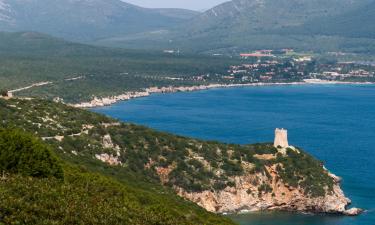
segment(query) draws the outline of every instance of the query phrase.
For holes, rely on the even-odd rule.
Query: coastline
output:
[[[109,106],[121,101],[126,101],[137,98],[145,97],[149,96],[153,94],[164,93],[189,92],[199,91],[212,89],[223,88],[247,87],[270,86],[298,85],[320,85],[331,84],[335,85],[339,84],[346,85],[351,84],[364,85],[375,84],[374,82],[350,82],[334,81],[330,81],[315,79],[305,79],[304,81],[298,82],[291,82],[269,83],[257,83],[235,84],[214,84],[191,86],[182,86],[176,87],[172,86],[164,87],[152,87],[146,88],[142,91],[126,92],[122,94],[114,96],[100,98],[94,97],[94,99],[88,102],[83,102],[76,104],[68,104],[71,106],[78,108],[91,108]]]
[[[270,211],[275,210],[296,212],[305,213],[312,213],[333,214],[351,216],[355,216],[361,214],[364,210],[357,208],[348,208],[352,201],[346,197],[340,186],[340,178],[330,173],[329,174],[335,181],[334,194],[319,198],[312,198],[302,195],[300,190],[282,186],[282,184],[276,185],[278,188],[283,187],[283,190],[275,197],[270,194],[260,201],[255,198],[243,198],[243,196],[248,196],[249,185],[244,181],[238,182],[246,185],[239,190],[238,187],[217,192],[208,191],[195,193],[187,192],[182,189],[177,189],[178,195],[190,201],[195,203],[209,211],[216,213],[227,215],[234,214],[245,214],[256,211]],[[82,103],[91,106],[86,108],[105,106],[113,104],[119,101],[130,100],[134,98],[146,97],[156,93],[164,93],[187,92],[198,91],[219,88],[256,87],[263,86],[300,85],[375,85],[375,82],[336,82],[312,79],[301,82],[279,83],[262,83],[240,84],[214,84],[194,86],[168,87],[151,87],[138,92],[128,92],[118,96],[100,99],[96,98],[92,102]],[[287,197],[293,196],[288,200],[286,196],[280,193],[288,193]],[[246,199],[242,202],[238,202],[238,199]],[[236,202],[236,204],[228,204],[228,202]],[[274,168],[270,168],[270,171],[274,171]]]

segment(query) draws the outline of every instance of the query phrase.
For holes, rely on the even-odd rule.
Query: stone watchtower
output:
[[[287,130],[283,129],[276,128],[275,133],[274,147],[278,148],[279,147],[285,148],[289,147],[287,132]]]

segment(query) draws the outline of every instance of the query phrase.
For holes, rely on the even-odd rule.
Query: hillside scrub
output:
[[[98,173],[93,173],[83,165],[75,166],[56,157],[49,146],[38,139],[31,134],[12,129],[0,129],[0,162],[1,170],[7,173],[0,180],[0,224],[65,224],[102,224],[167,225],[192,225],[196,224],[229,225],[233,223],[228,219],[208,212],[175,196],[171,196],[163,193],[168,192],[153,184],[143,185],[139,183],[132,185],[131,181],[123,182]]]
[[[59,161],[49,147],[47,146],[41,141],[29,134],[13,129],[0,129],[0,169],[2,173],[9,173],[20,174],[25,176],[40,177],[48,177],[63,178],[63,172]]]
[[[16,175],[12,175],[6,179],[0,181],[0,220],[0,224],[60,224],[64,225],[79,224],[121,224],[144,225],[193,225],[197,224],[226,225],[234,224],[229,219],[206,212],[198,207],[183,201],[172,203],[169,198],[159,194],[143,191],[141,187],[135,188],[125,185],[115,180],[80,169],[74,166],[64,165],[65,178],[63,182],[54,178],[33,178]]]
[[[55,149],[57,154],[70,160],[81,159],[78,163],[82,165],[82,161],[96,161],[98,156],[105,154],[115,159],[121,168],[137,175],[172,188],[181,188],[189,192],[199,192],[208,190],[217,191],[233,186],[234,177],[249,174],[267,174],[266,169],[278,163],[279,167],[278,176],[286,183],[293,187],[301,187],[307,195],[316,196],[323,196],[332,190],[333,180],[324,169],[321,163],[300,149],[296,152],[289,150],[287,155],[280,155],[271,143],[245,145],[227,144],[211,141],[205,141],[183,137],[157,131],[141,126],[125,123],[94,113],[43,100],[23,100],[13,99],[8,101],[0,101],[0,117],[8,118],[12,123],[6,122],[1,125],[6,127],[13,126],[22,127],[42,137],[50,137],[47,141]],[[103,148],[103,138],[107,134],[113,143],[113,148]],[[272,155],[275,159],[262,159],[261,155]],[[64,138],[60,140],[55,139],[54,136],[63,136]]]

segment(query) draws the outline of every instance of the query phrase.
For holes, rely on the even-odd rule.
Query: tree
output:
[[[57,158],[48,146],[32,135],[15,129],[0,129],[0,171],[3,172],[19,174],[26,176],[39,177],[50,177],[63,178],[63,170]]]

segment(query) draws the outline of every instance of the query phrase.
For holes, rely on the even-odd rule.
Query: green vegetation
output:
[[[35,33],[9,33],[1,32],[0,37],[0,89],[15,89],[25,87],[38,82],[53,82],[50,84],[15,93],[21,96],[33,96],[50,99],[61,97],[68,103],[74,103],[91,100],[93,96],[101,97],[121,94],[127,91],[137,91],[147,87],[158,86],[197,85],[206,83],[202,81],[191,80],[191,76],[206,74],[222,74],[233,64],[240,60],[227,58],[190,55],[163,54],[159,51],[144,51],[113,49],[77,44],[54,38],[46,35]],[[186,78],[183,80],[172,80],[167,77]],[[80,77],[77,80],[70,79]]]
[[[101,40],[97,43],[112,46],[120,46],[128,48],[134,47],[147,49],[154,48],[179,48],[185,51],[191,51],[209,53],[243,52],[260,49],[274,49],[293,48],[299,51],[330,52],[351,52],[369,54],[375,54],[374,17],[374,3],[370,0],[356,1],[342,0],[312,1],[302,0],[298,1],[284,0],[274,1],[266,0],[261,2],[245,1],[233,1],[227,2],[207,11],[184,26],[178,27],[170,32],[148,33],[131,38],[112,38]],[[172,44],[168,40],[173,40]]]
[[[345,51],[375,53],[375,44],[372,34],[354,36],[338,30],[327,33],[314,31],[312,26],[311,33],[288,32],[285,27],[298,25],[340,11],[352,2],[348,0],[338,7],[335,1],[310,5],[310,1],[301,1],[301,6],[289,11],[277,10],[289,5],[282,1],[259,9],[244,1],[239,9],[232,2],[218,8],[220,17],[210,15],[201,17],[208,20],[201,22],[199,18],[181,32],[161,32],[155,35],[160,43],[155,51],[113,49],[73,43],[34,32],[10,33],[0,32],[0,95],[6,97],[8,91],[43,82],[42,85],[15,92],[19,97],[38,97],[31,100],[13,99],[0,101],[0,224],[153,224],[158,225],[233,224],[230,220],[208,212],[194,204],[186,201],[175,194],[176,188],[188,192],[217,191],[238,185],[237,177],[247,175],[253,179],[249,182],[256,187],[248,190],[248,194],[275,195],[269,181],[281,180],[290,187],[301,188],[307,196],[320,197],[333,191],[334,180],[323,167],[322,163],[300,149],[290,149],[283,155],[269,143],[245,145],[227,144],[188,138],[157,131],[141,126],[125,123],[91,112],[73,108],[49,100],[59,97],[69,104],[90,100],[95,96],[101,97],[121,94],[128,91],[138,91],[150,87],[205,85],[209,83],[248,82],[245,78],[233,71],[234,81],[222,79],[223,74],[228,74],[231,65],[239,65],[255,61],[222,56],[213,57],[175,53],[162,55],[160,48],[183,49],[208,53],[230,53],[266,48],[278,49],[293,47],[297,49],[320,51]],[[79,16],[73,18],[61,17],[61,10],[43,3],[42,7],[59,19],[56,26],[45,31],[70,38],[82,32],[98,38],[98,43],[112,45],[114,38],[102,34],[117,35],[136,33],[156,28],[172,26],[192,16],[194,12],[170,10],[144,10],[132,6],[128,9],[151,22],[143,27],[137,26],[132,27],[122,22],[133,18],[125,17],[111,6],[105,10],[113,15],[113,24],[102,24],[107,30],[93,30],[84,24],[70,34],[57,33],[68,25],[74,24],[72,20],[80,17],[79,9],[89,10],[85,7],[65,8]],[[271,69],[280,80],[299,81],[298,73],[289,62]],[[148,46],[149,40],[155,47],[155,40],[143,39],[139,33],[140,39],[119,38],[120,45],[123,39],[126,46]],[[303,72],[307,73],[317,67],[309,62]],[[226,13],[239,16],[240,20],[234,17],[229,21]],[[363,16],[369,17],[374,14],[369,9]],[[98,25],[107,19],[95,18]],[[259,76],[270,71],[259,69]],[[252,24],[254,16],[262,19]],[[38,13],[33,18],[44,20]],[[29,3],[39,5],[38,0]],[[353,19],[350,24],[359,22]],[[23,18],[17,18],[21,24]],[[364,29],[372,28],[371,24]],[[78,37],[83,40],[89,37]],[[293,71],[284,70],[290,67]]]
[[[233,224],[229,219],[209,213],[192,204],[157,193],[144,191],[140,188],[132,187],[103,176],[83,171],[75,167],[65,166],[65,182],[51,178],[39,179],[12,175],[0,181],[0,190],[2,194],[0,198],[0,220],[6,224],[136,224],[148,225],[152,224],[181,225],[210,224],[215,225],[219,224],[226,225]]]
[[[282,164],[282,166],[278,166],[277,169],[281,177],[289,186],[296,187],[300,186],[304,188],[306,194],[310,195],[314,197],[321,196],[327,193],[325,189],[327,187],[329,192],[333,191],[333,181],[331,177],[327,176],[327,171],[322,167],[322,163],[318,162],[311,156],[305,153],[300,149],[296,149],[301,153],[299,153],[291,149],[287,149],[287,157],[278,156],[277,161]]]
[[[38,33],[0,33],[0,90],[13,90],[44,82],[42,86],[36,86],[14,92],[14,95],[22,97],[34,97],[46,99],[63,99],[65,103],[78,103],[91,100],[95,97],[105,97],[122,94],[126,92],[140,91],[150,87],[183,86],[206,85],[211,83],[232,84],[240,84],[256,82],[295,82],[304,79],[311,78],[310,73],[318,73],[328,71],[334,68],[335,64],[330,68],[324,68],[325,61],[321,60],[308,63],[291,63],[289,56],[281,55],[278,63],[271,66],[267,63],[262,67],[254,69],[246,69],[247,64],[256,63],[257,59],[242,59],[235,57],[180,54],[164,54],[160,51],[147,51],[104,48],[69,42]],[[311,37],[311,45],[320,46],[324,45],[324,41],[319,38]],[[339,40],[320,37],[332,44],[341,45]],[[254,37],[240,36],[239,42],[256,43],[245,39]],[[281,44],[270,35],[268,43]],[[283,43],[288,43],[300,38],[295,37],[281,41]],[[255,38],[260,42],[264,43],[267,37],[261,36]],[[372,81],[372,78],[362,78],[366,81]],[[270,46],[275,49],[283,46]],[[273,74],[268,77],[264,74]],[[358,66],[352,66],[353,70]]]
[[[346,12],[342,14],[336,15],[332,15],[314,20],[300,26],[290,29],[286,29],[285,33],[286,32],[290,32],[308,35],[315,34],[322,34],[327,35],[348,37],[357,38],[375,38],[375,25],[370,21],[373,21],[375,13],[375,4],[372,0],[360,6]]]
[[[261,184],[258,188],[259,193],[271,193],[273,190],[270,186],[269,184]]]
[[[314,196],[321,196],[325,194],[324,187],[332,188],[333,181],[322,167],[321,163],[299,149],[299,153],[290,150],[286,156],[280,155],[275,159],[266,160],[259,158],[259,155],[275,155],[278,150],[269,144],[238,145],[204,141],[182,137],[152,130],[145,127],[131,124],[122,123],[98,114],[42,100],[23,100],[13,99],[8,101],[0,100],[0,117],[9,119],[2,123],[2,127],[20,127],[41,137],[54,148],[59,155],[66,160],[80,164],[84,163],[95,171],[102,166],[89,166],[98,162],[97,157],[104,154],[111,156],[117,163],[122,172],[128,174],[135,174],[144,180],[162,184],[172,187],[180,187],[187,191],[194,192],[206,190],[221,190],[228,186],[234,186],[233,177],[248,174],[261,174],[270,178],[266,168],[273,165],[278,164],[281,169],[279,177],[291,186],[303,188],[307,194]],[[109,136],[112,142],[110,147],[104,148],[103,140],[104,136]],[[268,188],[262,187],[262,191],[269,192]],[[105,173],[110,174],[114,171]]]
[[[42,0],[31,0],[26,2],[22,0],[12,0],[11,2],[7,2],[6,6],[2,7],[0,15],[8,19],[1,20],[0,26],[0,30],[15,31],[35,31],[42,32],[75,41],[90,41],[102,38],[126,35],[169,28],[181,23],[198,14],[198,12],[181,9],[155,9],[143,8],[118,0],[104,1],[100,0],[80,1],[63,1],[53,0],[46,2]]]
[[[17,31],[31,30],[45,33],[69,40],[78,41],[114,47],[123,47],[137,49],[180,49],[185,52],[224,53],[229,53],[259,49],[273,49],[292,48],[304,51],[328,52],[332,51],[341,52],[374,53],[375,49],[373,17],[374,13],[374,3],[370,0],[355,1],[345,0],[310,1],[304,0],[295,1],[287,0],[254,2],[250,1],[229,1],[202,13],[179,9],[145,9],[126,4],[118,0],[108,2],[98,1],[73,3],[69,2],[60,3],[57,9],[55,1],[46,2],[38,0],[29,1],[22,4],[15,0],[7,5],[13,13],[4,10],[2,17],[9,19],[1,21],[0,30]],[[97,14],[98,9],[107,12],[102,14]],[[28,16],[23,16],[24,12],[29,12]]]
[[[89,172],[84,165],[77,167],[65,162],[58,162],[55,155],[49,150],[50,147],[42,143],[31,135],[17,130],[0,129],[0,164],[4,173],[0,181],[0,224],[140,224],[155,224],[175,225],[184,224],[188,225],[201,224],[232,224],[228,219],[206,212],[198,207],[181,199],[162,193],[157,185],[153,185],[153,190],[148,190],[146,186],[132,185],[124,180],[120,182],[96,173]]]
[[[0,163],[3,174],[0,180],[0,221],[6,224],[165,224],[232,224],[229,220],[207,212],[196,205],[183,200],[174,193],[175,188],[181,188],[187,192],[214,191],[236,186],[235,176],[249,175],[255,177],[251,182],[258,190],[248,190],[248,194],[275,195],[270,183],[274,176],[289,186],[303,189],[306,195],[313,197],[323,196],[332,190],[334,182],[320,162],[300,149],[287,149],[287,154],[283,155],[269,143],[262,144],[240,145],[198,140],[156,131],[145,127],[125,123],[91,112],[44,100],[0,99],[0,118],[7,118],[0,122]],[[113,166],[99,160],[103,156],[111,158]],[[271,167],[276,168],[277,174],[269,172]],[[43,142],[32,135],[42,138]]]
[[[0,90],[0,96],[5,97],[8,95],[8,91],[6,90]]]
[[[3,174],[7,172],[12,173],[35,177],[48,177],[63,178],[63,172],[61,166],[49,147],[44,144],[39,140],[30,135],[21,132],[17,130],[8,130],[0,129],[0,170]]]

